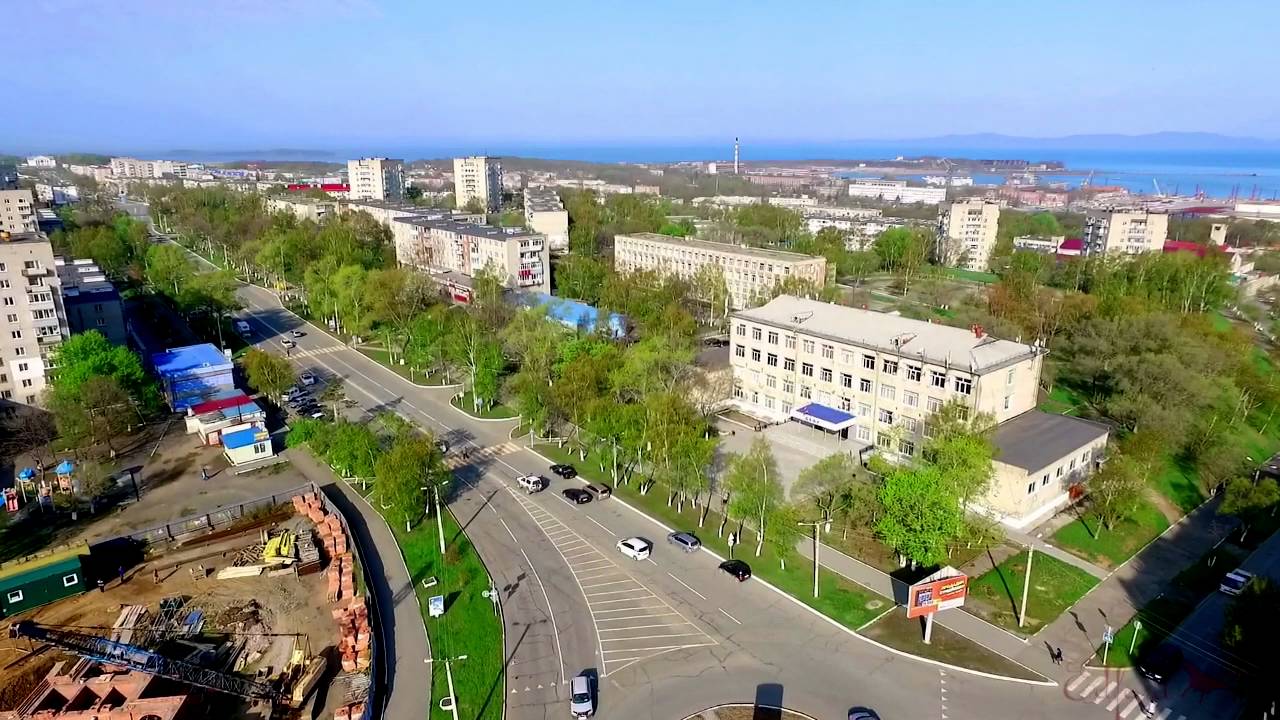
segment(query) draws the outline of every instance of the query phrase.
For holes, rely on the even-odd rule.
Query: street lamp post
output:
[[[819,570],[820,566],[819,555],[820,544],[819,539],[819,527],[825,525],[827,521],[817,521],[805,522],[801,521],[796,524],[813,528],[813,544],[814,564],[813,587],[813,597],[818,599],[819,593]]]
[[[446,658],[444,661],[446,672],[447,686],[449,694],[449,709],[452,714],[453,720],[458,720],[457,699],[456,699],[451,670],[451,662],[456,661],[467,660],[468,655],[461,655],[453,658]]]

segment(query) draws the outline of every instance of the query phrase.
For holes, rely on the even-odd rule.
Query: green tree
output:
[[[343,421],[337,421],[329,434],[325,456],[333,467],[342,477],[353,478],[368,478],[375,475],[375,464],[378,458],[383,455],[383,449],[377,436],[364,424]]]
[[[442,462],[438,451],[427,438],[419,436],[410,436],[397,439],[386,452],[380,455],[375,463],[376,490],[382,504],[404,519],[406,533],[412,529],[414,521],[421,517],[427,501],[424,489],[429,478],[435,475]]]
[[[1255,480],[1244,477],[1237,477],[1228,483],[1219,511],[1226,514],[1247,517],[1268,509],[1280,502],[1280,487],[1275,479],[1270,477],[1261,477]]]
[[[46,402],[54,418],[61,436],[76,443],[105,444],[112,450],[115,439],[131,430],[134,425],[141,423],[141,416],[129,394],[114,377],[107,375],[96,375],[88,378],[72,392],[55,384]]]
[[[247,377],[251,385],[269,397],[280,399],[286,390],[296,382],[295,370],[288,360],[278,355],[255,348],[251,348],[241,361]]]
[[[910,466],[895,466],[886,473],[879,491],[879,499],[883,509],[883,514],[876,526],[877,534],[898,554],[917,565],[930,566],[941,564],[947,560],[949,543],[963,532],[965,524],[964,513],[952,484],[937,467],[925,464]]]
[[[143,369],[141,361],[137,354],[122,346],[112,345],[99,331],[92,330],[71,336],[55,349],[56,364],[58,369],[52,384],[55,392],[71,396],[79,395],[83,384],[94,377],[110,377],[145,410],[159,398],[154,383]]]
[[[929,256],[930,248],[933,244],[931,235],[928,230],[921,228],[900,227],[885,230],[873,243],[873,251],[883,262],[885,269],[902,277],[904,290],[910,286],[911,279],[925,264]]]
[[[745,454],[730,459],[725,477],[725,485],[729,498],[726,510],[741,524],[743,520],[752,520],[757,538],[756,556],[761,555],[769,519],[784,499],[784,492],[780,481],[776,462],[770,446],[764,438],[756,437]]]
[[[769,519],[768,543],[778,558],[780,565],[780,569],[785,571],[787,561],[795,552],[797,543],[801,535],[799,522],[803,516],[800,510],[795,505],[783,503],[775,506]]]
[[[180,296],[182,289],[195,273],[185,251],[176,245],[165,243],[154,245],[148,250],[145,264],[147,282],[158,291],[175,299]]]
[[[454,319],[448,308],[442,305],[435,305],[414,317],[409,327],[404,352],[411,371],[415,369],[421,370],[429,377],[444,365],[447,355],[447,338]]]
[[[553,267],[553,276],[558,296],[577,299],[590,304],[598,303],[609,271],[606,265],[599,258],[586,254],[573,252],[560,259]]]
[[[694,278],[693,285],[695,297],[707,307],[708,324],[717,332],[727,332],[727,325],[732,300],[724,273],[719,265],[707,264],[700,267]]]
[[[834,517],[845,509],[850,499],[850,488],[856,481],[857,463],[848,453],[835,453],[802,470],[791,489],[792,498],[806,502],[819,511],[829,530]]]
[[[472,196],[465,204],[462,208],[465,212],[475,214],[482,214],[486,212],[486,209],[479,197]]]
[[[421,188],[415,185],[408,185],[404,191],[404,198],[412,202],[416,202],[423,197],[423,192]]]
[[[1140,467],[1136,461],[1122,455],[1112,457],[1089,479],[1089,495],[1093,512],[1098,518],[1102,527],[1111,530],[1120,522],[1133,516],[1141,503],[1145,485]]]

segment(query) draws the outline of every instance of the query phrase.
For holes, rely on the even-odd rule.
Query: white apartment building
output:
[[[445,284],[469,288],[468,280],[484,269],[496,272],[508,288],[550,293],[550,260],[548,244],[544,236],[521,228],[501,228],[465,222],[442,216],[448,211],[437,211],[440,215],[403,217],[396,219],[393,224],[404,227],[393,232],[394,236],[407,238],[404,242],[397,241],[397,260],[403,266],[413,267],[436,275]]]
[[[32,192],[29,188],[10,190],[0,190],[0,230],[15,234],[20,233],[35,232],[38,228]]]
[[[862,450],[871,447],[893,461],[918,456],[927,436],[929,416],[954,400],[977,412],[990,414],[997,423],[995,477],[981,507],[1011,525],[1022,526],[1067,502],[1071,484],[1092,466],[1078,461],[1087,451],[1089,459],[1098,458],[1108,436],[1105,428],[1075,418],[1047,415],[1035,410],[1044,348],[993,338],[978,327],[969,330],[784,295],[760,307],[732,314],[730,362],[734,378],[733,402],[746,414],[773,421],[793,420],[837,435]],[[1051,481],[1040,482],[1047,471]]]
[[[0,406],[10,402],[28,405],[38,404],[41,391],[47,386],[48,371],[52,366],[50,354],[68,333],[60,292],[54,254],[48,238],[40,233],[13,233],[0,231]]]
[[[1128,254],[1137,254],[1149,252],[1161,252],[1168,237],[1168,215],[1139,209],[1107,209],[1087,211],[1083,233],[1084,255],[1095,255],[1119,253]]]
[[[615,270],[623,274],[638,271],[655,271],[662,275],[671,275],[692,281],[704,266],[713,265],[721,269],[728,287],[731,306],[736,309],[749,307],[772,292],[775,287],[789,277],[797,277],[821,286],[826,282],[826,259],[796,253],[648,233],[615,236],[614,251]]]
[[[44,183],[36,183],[35,188],[37,200],[54,205],[65,204],[79,200],[79,188],[74,185],[56,185]]]
[[[162,178],[168,175],[179,177],[185,177],[187,169],[187,164],[182,162],[163,160],[144,160],[127,157],[116,157],[111,159],[110,164],[111,175],[116,178],[137,178],[141,179],[154,178]]]
[[[467,156],[453,159],[454,172],[453,176],[456,207],[463,210],[474,199],[479,201],[481,207],[490,212],[497,212],[501,206],[502,168],[498,159],[484,156]]]
[[[404,182],[403,160],[378,157],[348,161],[348,181],[350,188],[348,197],[353,200],[398,200],[403,198]]]
[[[1021,250],[1047,254],[1056,254],[1066,240],[1066,236],[1050,236],[1026,235],[1013,238],[1013,246],[1015,250]]]
[[[317,223],[338,212],[338,201],[325,201],[314,198],[285,196],[266,198],[265,203],[268,211],[288,213],[300,220],[309,220]]]
[[[103,182],[110,179],[112,172],[110,166],[96,165],[65,165],[66,169],[73,174],[90,177],[99,182]]]
[[[765,199],[768,204],[786,208],[802,210],[816,208],[820,202],[817,197],[801,196],[799,197],[772,197]]]
[[[550,250],[556,251],[567,250],[569,242],[568,215],[554,189],[545,187],[531,187],[524,190],[524,212],[527,226],[546,237]]]
[[[848,193],[851,197],[871,198],[896,203],[913,203],[936,204],[946,201],[946,188],[930,187],[912,187],[904,180],[855,179],[850,182]]]
[[[999,203],[976,198],[970,198],[941,206],[938,227],[938,254],[943,264],[982,272],[987,270],[991,253],[996,244],[1000,211]]]
[[[27,156],[25,164],[31,167],[52,169],[58,167],[58,162],[54,157],[45,155]]]

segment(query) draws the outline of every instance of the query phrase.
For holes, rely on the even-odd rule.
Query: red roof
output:
[[[1169,253],[1183,251],[1196,253],[1199,257],[1203,257],[1212,250],[1215,249],[1225,253],[1231,253],[1235,250],[1228,246],[1209,246],[1187,241],[1165,241],[1163,248],[1164,253]]]
[[[243,393],[240,393],[234,396],[207,401],[190,407],[192,415],[200,415],[250,403],[248,396]]]
[[[1059,250],[1064,251],[1082,251],[1084,246],[1083,243],[1083,238],[1076,237],[1078,238],[1066,238],[1060,245]]]
[[[319,185],[321,190],[327,192],[347,192],[351,189],[349,184],[339,184],[327,183]]]

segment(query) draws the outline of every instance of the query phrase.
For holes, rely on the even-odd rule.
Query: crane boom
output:
[[[10,637],[24,637],[58,646],[86,658],[107,664],[120,666],[189,684],[242,697],[277,700],[281,695],[269,685],[166,657],[140,647],[70,630],[43,626],[31,621],[22,621],[10,627]]]

